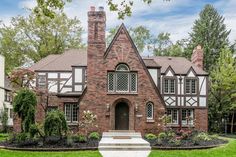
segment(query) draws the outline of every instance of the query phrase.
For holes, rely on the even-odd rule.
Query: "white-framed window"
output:
[[[196,79],[186,79],[185,84],[186,95],[187,94],[196,94],[197,92],[196,88],[197,89],[196,87],[197,81]]]
[[[129,67],[125,64],[119,64],[117,67],[115,72],[108,72],[108,77],[107,75],[108,83],[108,92],[137,92],[137,73],[135,72],[130,72]]]
[[[75,103],[65,103],[65,115],[66,121],[70,123],[74,123],[78,122],[78,117],[77,104]]]
[[[12,102],[12,95],[10,91],[5,90],[5,101],[8,102]]]
[[[165,78],[164,81],[164,93],[167,94],[174,94],[175,92],[175,80],[173,79],[169,79]]]
[[[147,119],[151,119],[155,118],[153,117],[154,111],[153,112],[154,108],[153,103],[152,102],[148,102],[146,105],[146,115]]]
[[[168,124],[172,124],[177,125],[178,123],[179,116],[178,115],[178,110],[176,109],[168,109],[167,111],[167,115],[170,116],[170,123]]]
[[[183,109],[182,112],[182,125],[193,125],[194,111],[193,109]]]
[[[45,88],[46,86],[46,75],[44,74],[39,74],[38,77],[38,87],[41,88]]]

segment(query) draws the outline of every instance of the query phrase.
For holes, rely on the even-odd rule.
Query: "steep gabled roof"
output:
[[[78,49],[71,49],[66,51],[62,54],[54,55],[50,55],[47,57],[41,60],[31,67],[30,68],[31,70],[36,71],[70,71],[72,70],[72,66],[87,66],[87,54],[85,48],[84,50]]]
[[[184,75],[188,73],[189,69],[192,67],[198,76],[199,75],[208,75],[208,73],[203,70],[192,63],[187,59],[183,57],[177,57],[159,56],[153,56],[149,57],[143,57],[144,60],[150,58],[148,59],[153,59],[155,62],[161,66],[161,72],[162,74],[165,73],[165,72],[169,66],[171,67],[176,74],[184,74]]]
[[[104,58],[106,58],[110,51],[113,45],[119,36],[122,31],[124,31],[124,32],[128,38],[128,39],[130,42],[134,50],[134,54],[135,52],[137,56],[144,69],[144,72],[145,70],[147,76],[148,76],[150,83],[151,81],[152,86],[162,102],[165,107],[165,103],[163,97],[161,95],[159,90],[155,84],[149,72],[148,71],[147,67],[144,62],[144,61],[140,55],[137,48],[134,43],[126,28],[124,24],[122,23],[117,32],[112,41],[108,47],[104,54]]]

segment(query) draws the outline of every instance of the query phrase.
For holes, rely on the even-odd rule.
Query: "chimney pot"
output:
[[[95,6],[91,6],[90,9],[90,11],[95,11],[96,10]]]
[[[99,11],[104,11],[104,7],[102,6],[100,6],[99,9]]]

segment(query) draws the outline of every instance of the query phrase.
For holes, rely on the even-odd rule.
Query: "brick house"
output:
[[[127,30],[122,23],[110,45],[106,46],[105,40],[106,16],[102,8],[97,11],[92,7],[88,14],[88,44],[86,50],[78,50],[80,49],[69,50],[59,55],[50,55],[29,68],[36,72],[36,82],[35,86],[39,88],[46,88],[51,94],[48,99],[49,105],[48,110],[57,109],[64,111],[67,122],[70,127],[76,129],[78,128],[78,123],[84,110],[89,110],[98,116],[98,130],[102,132],[110,130],[133,130],[143,132],[159,132],[164,128],[160,118],[166,113],[171,116],[171,123],[167,125],[175,128],[191,126],[199,130],[207,131],[208,125],[207,93],[208,85],[208,74],[202,70],[203,64],[203,51],[199,45],[193,52],[192,61],[182,57],[141,57],[130,36]],[[44,103],[39,100],[42,105],[38,105],[36,116],[37,122],[42,122],[45,113],[43,109]],[[15,119],[15,130],[19,130],[19,124]],[[189,120],[185,117],[191,117]]]

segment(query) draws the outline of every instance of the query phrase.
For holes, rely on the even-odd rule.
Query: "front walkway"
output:
[[[141,133],[133,132],[126,132],[122,131],[116,132],[118,131],[113,131],[111,132],[104,132],[98,148],[103,157],[148,157],[149,154],[151,150],[150,144],[142,138]]]

